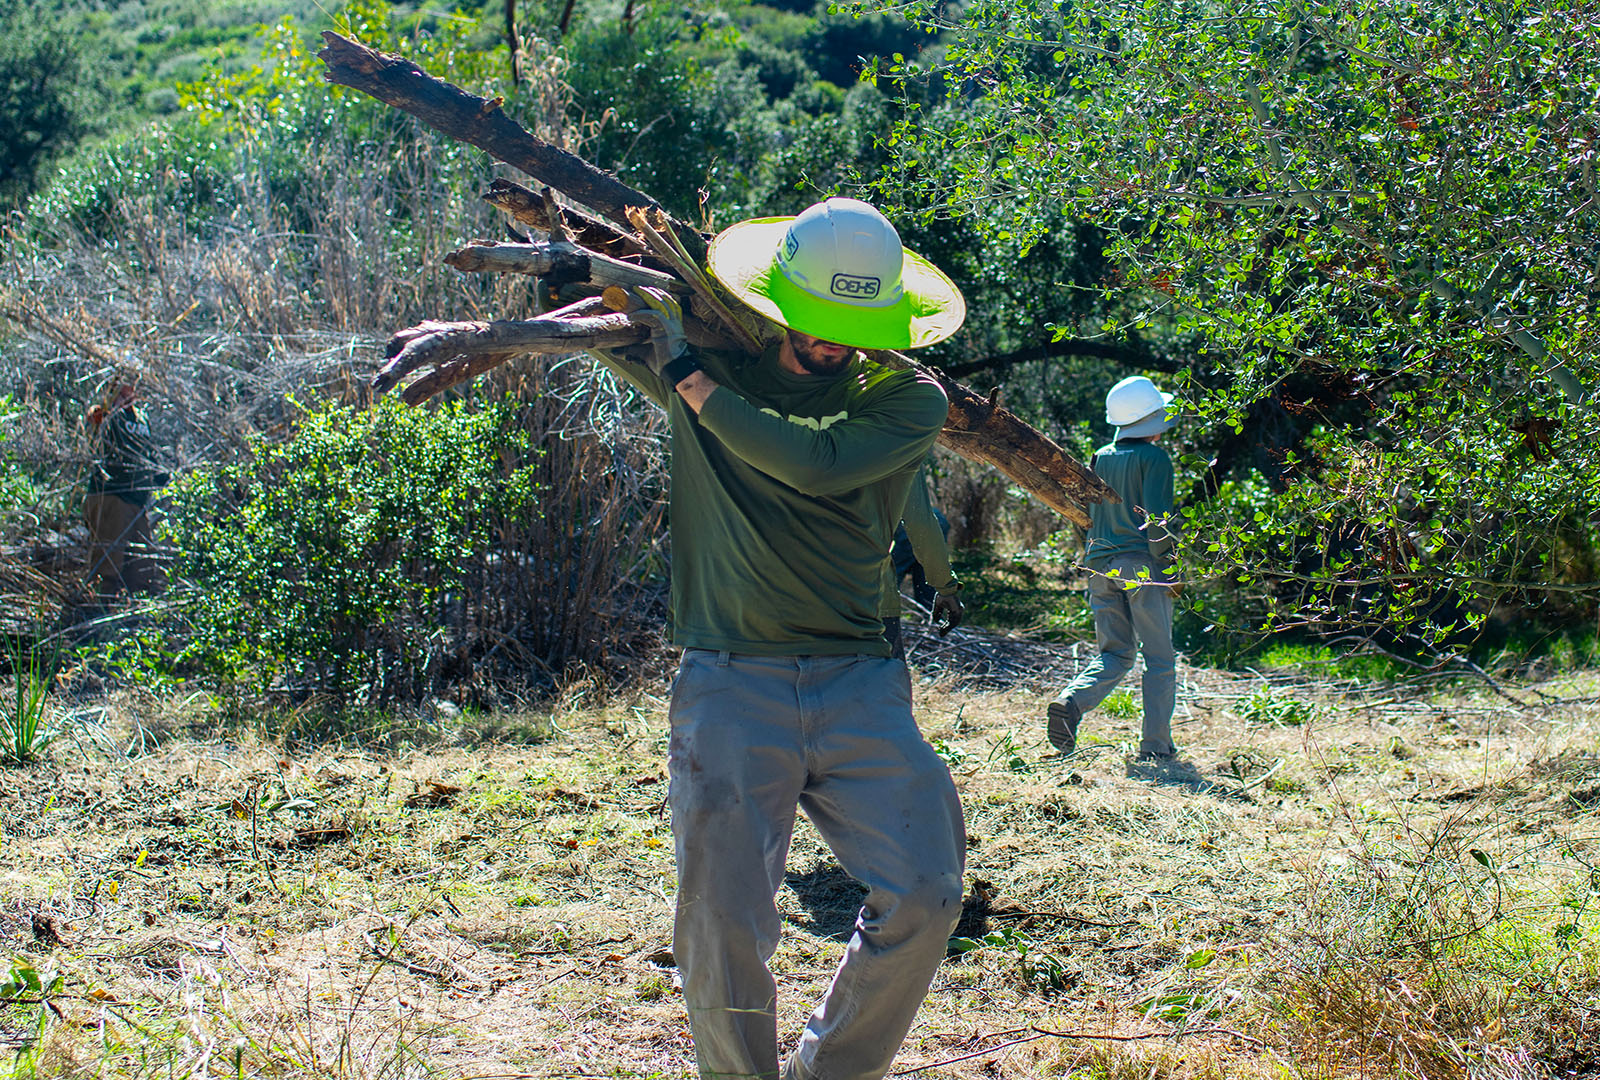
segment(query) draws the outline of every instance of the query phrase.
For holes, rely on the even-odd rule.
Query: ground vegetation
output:
[[[1600,939],[1594,924],[1597,711],[1591,675],[1543,683],[1565,703],[1541,706],[1529,687],[1507,687],[1515,702],[1480,686],[1183,667],[1176,734],[1191,771],[1150,772],[1128,766],[1138,711],[1114,698],[1090,719],[1077,759],[1052,757],[1037,720],[1072,652],[980,635],[964,644],[913,633],[918,717],[963,790],[970,837],[964,917],[894,1075],[1031,1078],[1052,1076],[1535,1078],[1581,1074],[1599,1048]],[[3,790],[0,1021],[8,1077],[691,1076],[693,1062],[671,955],[672,847],[664,814],[665,675],[603,705],[586,686],[533,711],[431,715],[404,723],[354,712],[336,729],[301,709],[221,728],[207,709],[134,693],[59,702],[63,734],[37,765],[8,771]],[[838,960],[862,894],[802,823],[778,898],[785,933],[776,957],[782,1031],[794,1032]]]

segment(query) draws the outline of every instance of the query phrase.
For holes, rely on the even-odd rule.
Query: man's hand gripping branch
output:
[[[681,395],[694,412],[698,413],[718,384],[705,374],[689,348],[684,329],[681,302],[664,290],[650,286],[639,286],[632,292],[646,307],[632,315],[634,320],[652,326],[651,351],[646,363],[667,385]]]

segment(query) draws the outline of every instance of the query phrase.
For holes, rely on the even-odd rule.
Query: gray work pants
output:
[[[1170,589],[1154,583],[1128,588],[1134,582],[1164,580],[1151,558],[1133,554],[1114,557],[1107,566],[1096,571],[1090,580],[1089,595],[1100,656],[1063,691],[1058,700],[1070,700],[1085,714],[1103,701],[1132,668],[1136,651],[1142,651],[1145,669],[1142,680],[1143,723],[1139,754],[1172,755],[1175,751],[1170,727],[1175,705],[1175,652],[1172,640],[1173,602]],[[1148,571],[1149,578],[1140,578],[1141,571]]]
[[[902,661],[865,656],[761,657],[690,649],[685,652],[671,693],[670,798],[678,877],[674,944],[701,1077],[772,1080],[779,1075],[774,980],[766,965],[778,943],[782,921],[773,899],[781,883],[797,807],[803,809],[848,873],[868,889],[842,962],[783,1071],[786,1080],[875,1080],[885,1075],[930,984],[961,910],[965,839],[960,803],[948,769],[920,735],[912,716],[908,673]]]

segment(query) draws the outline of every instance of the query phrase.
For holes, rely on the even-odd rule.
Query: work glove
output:
[[[938,595],[935,599],[932,608],[932,621],[940,636],[944,636],[961,623],[964,613],[963,606],[955,593]]]
[[[688,347],[683,324],[682,308],[678,300],[665,290],[650,286],[636,286],[631,292],[646,305],[645,309],[632,313],[632,320],[652,326],[650,343],[652,347],[647,362],[652,371],[661,376],[667,364],[684,353]]]

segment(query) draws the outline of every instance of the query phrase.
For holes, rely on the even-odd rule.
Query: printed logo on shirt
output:
[[[762,408],[761,412],[773,416],[782,418],[796,424],[820,431],[826,430],[835,423],[849,419],[849,411],[843,411],[839,413],[819,418],[791,415],[785,417],[772,408]]]

